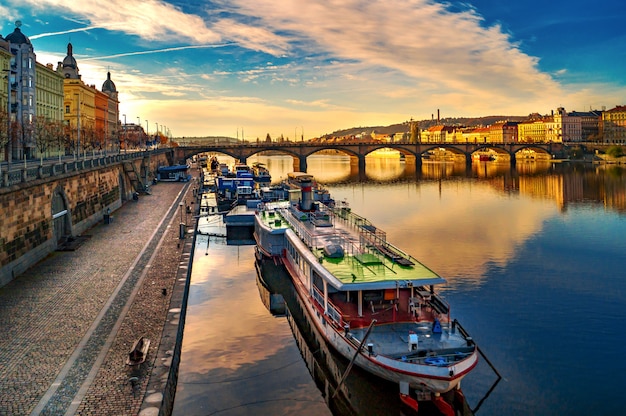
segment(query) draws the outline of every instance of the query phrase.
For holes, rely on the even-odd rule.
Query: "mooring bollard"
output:
[[[103,218],[104,224],[108,224],[107,225],[111,223],[110,208],[107,208],[105,212]]]

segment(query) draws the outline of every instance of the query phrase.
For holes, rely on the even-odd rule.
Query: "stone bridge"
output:
[[[562,143],[402,143],[358,142],[324,143],[298,142],[276,142],[240,143],[236,144],[228,143],[221,144],[219,143],[191,146],[181,146],[175,149],[174,159],[182,163],[195,154],[207,152],[223,153],[245,163],[249,157],[262,152],[270,151],[291,155],[294,159],[294,170],[306,172],[307,168],[307,157],[324,150],[330,150],[342,152],[358,160],[359,171],[364,171],[366,156],[374,151],[385,148],[396,150],[415,161],[416,167],[422,164],[422,155],[432,150],[443,149],[464,156],[467,164],[471,164],[472,154],[480,150],[490,149],[497,153],[509,156],[512,165],[515,165],[515,154],[526,149],[549,155],[551,157],[562,157],[567,146]]]

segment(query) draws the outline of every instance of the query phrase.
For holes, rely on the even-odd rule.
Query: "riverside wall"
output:
[[[113,213],[127,200],[131,199],[134,191],[132,176],[129,172],[129,163],[133,164],[136,172],[145,172],[148,179],[152,180],[158,166],[169,165],[167,154],[163,153],[133,160],[119,161],[66,172],[44,178],[18,183],[8,187],[0,187],[0,288],[9,282],[65,243],[79,237],[87,230],[102,220],[107,212]]]

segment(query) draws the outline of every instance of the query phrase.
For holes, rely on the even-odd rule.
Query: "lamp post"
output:
[[[6,68],[7,76],[6,74],[7,84],[7,132],[6,130],[7,138],[7,163],[8,161],[7,172],[8,172],[11,161],[12,151],[11,140],[12,142],[11,133],[11,94],[12,90],[11,85],[11,79],[10,75],[14,72]]]
[[[78,156],[80,159],[80,95],[75,93],[74,96],[76,96],[77,116],[77,150]]]
[[[148,150],[148,146],[149,132],[149,123],[147,119],[145,120],[146,122],[146,151]]]
[[[137,123],[139,129],[141,126],[140,118],[139,116],[137,117],[138,125]],[[136,134],[137,136],[139,135],[139,131],[137,128]]]
[[[185,238],[186,230],[186,226],[184,222],[183,221],[183,204],[181,201],[179,204],[180,215],[179,232],[179,239],[181,239],[181,240]]]
[[[126,154],[126,149],[128,145],[127,140],[127,129],[126,114],[123,114],[124,120],[124,142],[125,152]]]

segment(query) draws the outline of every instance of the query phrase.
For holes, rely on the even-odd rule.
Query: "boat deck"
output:
[[[375,283],[382,287],[392,282],[410,282],[415,285],[443,283],[444,279],[415,259],[385,241],[384,234],[363,219],[358,221],[346,211],[329,209],[321,205],[321,209],[314,213],[293,212],[286,203],[277,203],[260,213],[260,217],[270,229],[293,229],[308,246],[317,258],[324,263],[324,267],[337,278],[342,286],[340,290],[359,290],[359,286]],[[341,246],[344,255],[336,257],[327,254],[324,249],[330,245]]]

